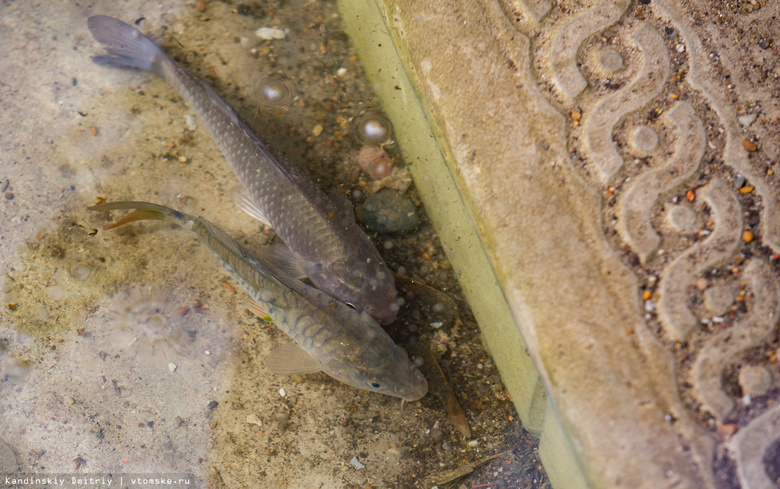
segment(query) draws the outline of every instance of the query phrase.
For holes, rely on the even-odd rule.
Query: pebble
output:
[[[313,128],[312,133],[314,137],[318,137],[323,131],[324,127],[320,124],[318,124]]]
[[[753,233],[751,231],[747,230],[745,231],[744,231],[742,236],[744,241],[747,243],[749,243],[753,241],[754,237]]]
[[[757,118],[757,114],[753,113],[751,114],[745,114],[738,117],[738,121],[745,127],[747,127],[751,125],[756,119]]]
[[[355,456],[350,460],[350,464],[357,470],[360,470],[366,467],[365,466],[365,465],[360,462],[356,456]]]
[[[403,233],[410,232],[418,226],[420,219],[416,206],[407,198],[395,190],[389,189],[383,189],[369,196],[364,203],[357,208],[358,219],[371,231],[382,233]]]
[[[286,389],[285,391],[284,387],[281,387],[278,392],[281,397],[285,397],[286,395]]]
[[[260,38],[266,40],[279,39],[283,39],[287,36],[284,31],[280,29],[267,27],[261,27],[255,31],[256,36]]]
[[[259,426],[262,426],[262,422],[258,416],[253,413],[247,415],[246,420],[247,423],[252,424]]]
[[[745,149],[751,152],[755,152],[758,148],[756,144],[752,141],[746,138],[742,139],[742,144]]]

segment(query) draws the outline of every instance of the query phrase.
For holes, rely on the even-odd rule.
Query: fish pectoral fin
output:
[[[260,221],[266,226],[273,228],[268,219],[245,191],[239,190],[235,190],[232,194],[233,199],[237,206],[256,219]]]
[[[291,342],[280,346],[276,348],[266,357],[264,362],[266,367],[273,372],[280,375],[292,375],[314,373],[321,371],[322,367],[319,361],[308,354],[296,344]]]
[[[263,248],[259,256],[269,263],[273,268],[290,276],[300,279],[306,278],[308,275],[306,269],[307,264],[290,250],[291,249],[282,243],[277,243]]]

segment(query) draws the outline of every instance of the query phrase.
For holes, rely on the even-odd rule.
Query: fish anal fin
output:
[[[266,357],[264,361],[266,368],[279,375],[295,375],[315,373],[321,371],[322,367],[319,361],[312,357],[297,345],[291,342],[280,346],[276,348]]]
[[[242,306],[248,310],[261,319],[265,319],[271,317],[268,313],[263,307],[262,305],[248,295],[244,295],[242,298]]]

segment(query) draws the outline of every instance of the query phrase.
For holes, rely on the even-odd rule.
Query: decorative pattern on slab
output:
[[[602,100],[593,111],[591,116],[585,122],[588,147],[590,151],[591,161],[596,167],[597,177],[602,184],[608,183],[623,166],[623,160],[612,137],[615,126],[623,116],[644,106],[660,93],[670,74],[670,59],[662,38],[650,25],[644,24],[631,36],[643,53],[643,68],[631,84]]]
[[[730,328],[720,331],[707,340],[694,365],[692,374],[697,394],[704,406],[722,422],[734,409],[734,400],[724,391],[721,379],[724,368],[736,360],[741,353],[750,348],[757,346],[767,339],[775,329],[780,315],[780,289],[770,267],[765,261],[758,259],[750,262],[744,269],[744,275],[748,280],[753,293],[755,304],[750,312]],[[740,379],[744,390],[751,390],[754,395],[764,395],[768,389],[766,379],[768,372],[762,367],[749,368],[746,364],[740,372]],[[742,376],[742,371],[748,372]]]
[[[682,253],[668,265],[661,279],[661,296],[658,306],[659,318],[667,333],[677,341],[686,341],[699,321],[688,306],[689,292],[697,278],[709,269],[722,263],[731,257],[739,245],[742,227],[742,219],[740,205],[732,191],[720,180],[715,180],[705,191],[704,199],[711,206],[714,225],[714,232],[703,241],[698,243]]]
[[[574,99],[587,87],[588,83],[579,70],[577,63],[577,55],[580,47],[586,39],[618,21],[627,7],[629,2],[622,0],[612,2],[606,1],[594,8],[576,16],[566,24],[560,28],[553,41],[550,55],[555,83],[570,99]]]
[[[642,174],[631,182],[618,205],[618,230],[623,238],[637,254],[642,262],[646,263],[661,241],[659,234],[654,230],[650,222],[652,206],[660,195],[672,190],[688,180],[697,169],[705,148],[705,135],[701,120],[696,115],[688,102],[680,102],[666,115],[676,126],[679,133],[676,151],[666,164],[655,168]],[[691,216],[695,222],[695,214],[687,208],[678,206],[676,214],[686,214],[670,218],[681,230],[692,226]],[[643,125],[640,129],[652,130]]]
[[[687,81],[705,96],[725,128],[725,144],[723,151],[726,162],[745,176],[755,187],[759,194],[765,196],[761,219],[762,240],[776,252],[780,251],[780,194],[775,186],[769,185],[763,176],[758,174],[749,163],[747,154],[742,146],[739,126],[735,112],[731,109],[723,90],[714,82],[718,77],[714,76],[713,69],[707,61],[708,51],[702,46],[702,42],[694,33],[692,28],[682,21],[683,17],[671,1],[661,0],[656,3],[662,7],[669,19],[681,33],[690,54],[690,75]]]
[[[603,236],[638,279],[640,289],[635,292],[644,305],[642,335],[632,325],[630,334],[637,338],[651,336],[665,347],[676,376],[668,380],[679,393],[679,405],[670,409],[670,417],[679,434],[681,451],[699,464],[706,487],[715,487],[715,472],[721,477],[725,469],[712,460],[729,453],[730,484],[752,489],[773,487],[766,464],[780,458],[780,427],[777,331],[780,314],[780,266],[780,192],[766,167],[762,171],[743,142],[745,129],[739,123],[735,72],[724,78],[716,46],[697,34],[706,30],[697,24],[708,16],[667,0],[653,2],[582,4],[580,8],[562,4],[538,16],[528,15],[530,1],[500,0],[507,22],[497,22],[510,69],[521,66],[526,52],[531,52],[533,72],[517,75],[518,86],[536,82],[565,122],[564,128],[536,116],[535,122],[546,129],[536,144],[555,172],[569,162],[602,198]],[[546,140],[552,130],[566,130],[567,154],[558,153]],[[516,41],[514,33],[521,33],[531,49]]]

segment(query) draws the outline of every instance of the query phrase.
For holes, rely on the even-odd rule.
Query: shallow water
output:
[[[0,3],[0,41],[9,49],[0,63],[0,136],[2,304],[0,323],[0,469],[28,473],[192,473],[195,487],[426,487],[452,479],[460,468],[470,485],[545,487],[546,478],[535,457],[534,440],[525,434],[461,294],[454,274],[425,215],[398,148],[391,141],[383,147],[394,163],[390,175],[377,181],[358,164],[361,145],[354,122],[369,110],[380,110],[343,31],[333,3],[297,1],[242,4],[209,3],[204,11],[176,3],[102,2],[54,5],[13,2]],[[279,239],[236,207],[230,195],[239,184],[212,139],[176,92],[154,76],[93,65],[88,56],[103,52],[86,29],[86,18],[98,14],[113,15],[129,22],[144,16],[142,28],[188,69],[214,86],[267,140],[304,168],[325,191],[336,186],[359,206],[367,196],[387,187],[414,204],[424,218],[412,232],[371,235],[392,270],[401,275],[405,307],[388,332],[423,363],[432,394],[412,403],[353,389],[321,374],[289,378],[274,375],[263,367],[262,360],[286,336],[244,308],[241,287],[190,234],[161,223],[143,223],[103,232],[104,217],[85,210],[98,199],[151,201],[207,217],[252,250]],[[268,108],[261,102],[262,84],[271,75],[288,81],[294,95],[288,106]],[[466,437],[462,418],[450,418],[442,403],[450,383],[471,431]],[[284,39],[263,40],[254,33],[263,26],[282,30]],[[466,469],[500,453],[472,474]]]

